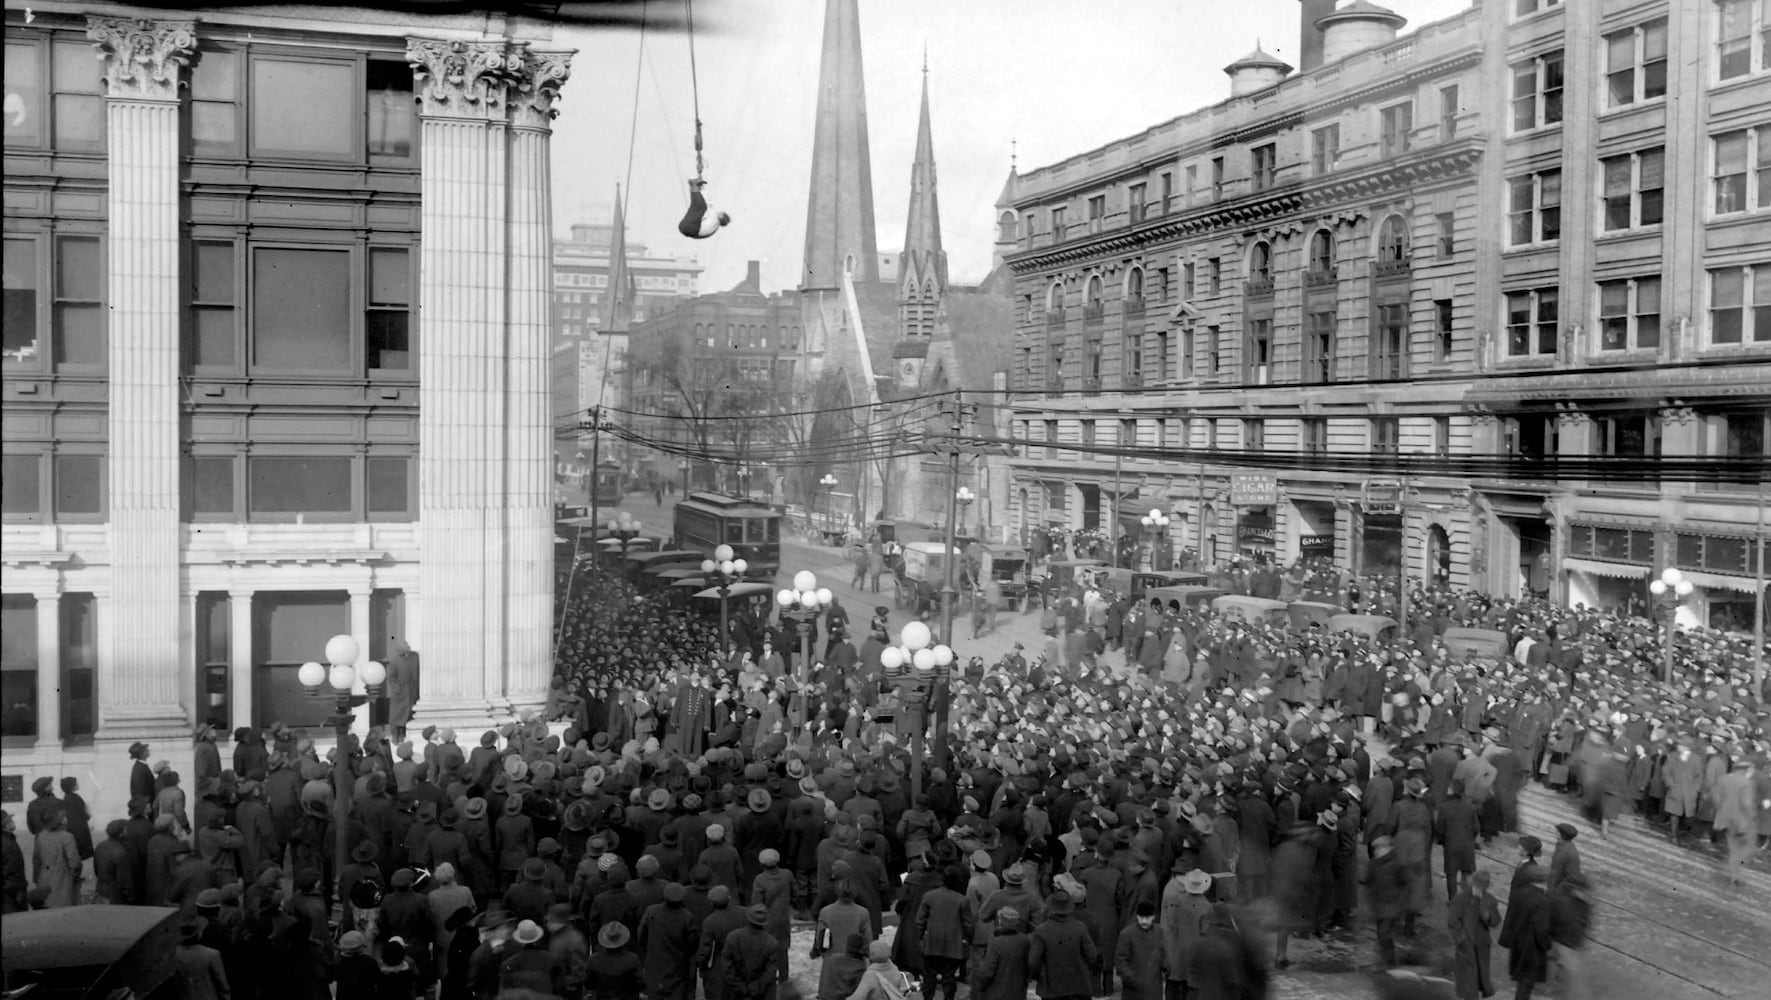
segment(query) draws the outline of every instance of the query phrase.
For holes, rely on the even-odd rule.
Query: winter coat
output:
[[[175,979],[178,985],[177,994],[183,1000],[224,1000],[231,994],[220,954],[214,949],[198,944],[181,943],[174,950]]]
[[[1066,913],[1055,913],[1033,931],[1029,948],[1028,965],[1041,998],[1092,996],[1101,958],[1084,925]]]
[[[724,942],[718,974],[723,984],[722,996],[728,1000],[759,1000],[772,995],[777,975],[777,956],[780,949],[777,939],[762,929],[746,925],[731,932]]]
[[[990,938],[974,976],[977,1000],[1025,1000],[1031,975],[1029,962],[1032,938],[1017,929],[1000,929]]]
[[[1735,771],[1718,780],[1715,790],[1716,811],[1714,817],[1714,828],[1719,831],[1730,831],[1742,834],[1751,834],[1757,829],[1758,805],[1753,776],[1745,771]]]
[[[666,995],[690,981],[694,961],[700,949],[700,929],[690,911],[682,905],[659,903],[648,908],[641,919],[636,941],[636,946],[648,986],[657,993]]]
[[[961,960],[967,956],[974,929],[974,911],[964,895],[941,886],[925,893],[915,913],[912,926],[920,943],[922,956]]]
[[[1160,1000],[1164,995],[1164,944],[1162,933],[1154,925],[1148,929],[1141,928],[1134,923],[1119,934],[1114,954],[1114,969],[1121,982],[1121,997],[1125,1000]]]
[[[1703,758],[1695,753],[1682,756],[1676,752],[1668,758],[1664,768],[1666,787],[1664,809],[1670,816],[1689,817],[1697,815],[1699,793],[1702,786],[1704,767]]]
[[[1509,949],[1508,968],[1510,976],[1516,981],[1542,982],[1547,979],[1551,944],[1551,903],[1541,884],[1527,884],[1516,887],[1511,894],[1498,941],[1504,947]]]
[[[79,903],[80,884],[83,876],[83,866],[73,834],[65,829],[44,829],[36,835],[34,846],[34,866],[37,886],[48,891],[47,907],[52,908],[73,906]]]
[[[1470,801],[1461,797],[1448,797],[1440,803],[1435,825],[1435,836],[1443,846],[1443,861],[1445,870],[1468,873],[1475,870],[1476,841],[1480,835],[1476,812]]]
[[[1163,892],[1159,921],[1164,945],[1164,963],[1168,980],[1176,982],[1185,982],[1186,970],[1206,919],[1211,911],[1211,905],[1202,894],[1187,893],[1178,877],[1170,880]]]

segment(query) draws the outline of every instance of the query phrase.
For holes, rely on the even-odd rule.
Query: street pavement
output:
[[[1764,1000],[1771,997],[1771,878],[1761,866],[1745,869],[1741,885],[1730,884],[1715,849],[1674,845],[1663,832],[1634,815],[1621,817],[1605,840],[1572,799],[1533,783],[1521,795],[1519,833],[1533,833],[1545,842],[1545,865],[1560,822],[1569,822],[1583,830],[1576,843],[1595,898],[1592,939],[1587,951],[1588,996],[1597,1000]],[[1271,996],[1277,1000],[1338,1000],[1374,996],[1375,938],[1367,920],[1358,921],[1352,933],[1332,934],[1321,940],[1293,940],[1290,969],[1275,972]],[[849,610],[851,620],[864,623],[876,604],[889,608],[892,634],[912,616],[893,607],[891,580],[882,580],[880,595],[851,588],[852,567],[838,548],[785,539],[779,587],[802,569],[812,570]],[[1020,641],[1031,659],[1040,647],[1039,614],[998,613],[996,629],[973,641],[966,616],[956,615],[954,650],[962,660],[976,654],[992,665]],[[1445,927],[1446,903],[1439,851],[1433,854],[1433,901],[1416,938],[1399,942],[1402,960],[1428,974],[1449,975],[1451,947]],[[1492,872],[1492,889],[1504,904],[1517,853],[1517,834],[1506,834],[1479,851],[1478,864]],[[804,997],[815,997],[818,963],[809,959],[811,926],[795,926],[791,975]],[[648,533],[669,531],[669,508],[659,509],[648,499],[625,507],[647,522]],[[1513,985],[1506,975],[1506,951],[1495,945],[1491,964],[1497,996],[1511,996]],[[1535,996],[1573,1000],[1561,983],[1540,986]],[[1268,920],[1256,909],[1256,933],[1267,937]]]

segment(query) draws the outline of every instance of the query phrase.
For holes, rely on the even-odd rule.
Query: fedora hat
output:
[[[1187,893],[1196,895],[1203,894],[1210,889],[1213,881],[1212,876],[1202,870],[1196,868],[1180,875],[1182,887]]]
[[[360,864],[366,864],[375,860],[379,854],[377,845],[373,841],[365,840],[358,843],[352,848],[351,855],[352,860]]]
[[[521,877],[526,881],[541,882],[546,876],[546,864],[540,857],[531,857],[524,861],[520,870]]]
[[[566,829],[576,832],[583,832],[589,828],[591,820],[591,807],[589,802],[585,800],[578,800],[573,802],[565,809],[562,822]]]
[[[1005,884],[1018,886],[1023,884],[1025,876],[1024,867],[1018,862],[1004,869],[1002,873],[1002,880]]]
[[[772,805],[772,798],[767,790],[758,788],[750,791],[747,802],[749,809],[755,813],[767,813]]]
[[[533,921],[525,919],[519,922],[516,929],[513,933],[513,939],[518,943],[525,946],[538,943],[542,938],[544,933],[541,927]]]
[[[487,811],[487,803],[484,798],[475,796],[469,799],[460,810],[460,814],[468,820],[477,820],[483,818]]]
[[[670,810],[672,797],[668,789],[658,788],[652,791],[647,799],[647,804],[650,809],[656,812],[664,812]]]
[[[746,911],[746,917],[751,926],[765,927],[769,918],[769,910],[766,904],[758,903],[750,906]]]
[[[510,794],[505,800],[502,812],[508,816],[514,816],[519,815],[523,812],[524,798],[521,794]]]
[[[629,941],[631,936],[629,931],[625,925],[617,921],[609,921],[598,931],[597,942],[600,948],[607,949],[616,949],[624,947]]]
[[[503,765],[503,771],[510,781],[521,781],[528,776],[528,766],[524,759],[513,754],[504,758]]]

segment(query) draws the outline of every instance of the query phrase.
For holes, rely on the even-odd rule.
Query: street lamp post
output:
[[[690,490],[690,476],[691,464],[686,458],[679,461],[679,468],[682,478],[682,494],[686,498]]]
[[[831,473],[826,473],[819,481],[819,486],[823,490],[826,500],[825,522],[827,532],[833,530],[834,519],[833,514],[833,492],[840,481]]]
[[[1166,569],[1158,558],[1158,543],[1166,539],[1166,532],[1171,520],[1161,509],[1153,508],[1139,520],[1146,532],[1151,535],[1151,570]]]
[[[1671,683],[1674,660],[1674,638],[1677,625],[1677,610],[1694,590],[1694,585],[1683,577],[1682,573],[1675,567],[1668,567],[1659,577],[1650,583],[1650,590],[1655,600],[1657,611],[1664,620],[1666,629],[1663,650],[1663,682]]]
[[[333,764],[334,792],[335,796],[332,818],[335,828],[334,878],[338,877],[348,863],[350,851],[348,821],[353,788],[348,747],[353,706],[379,697],[386,678],[385,666],[371,659],[359,669],[355,664],[361,649],[357,640],[348,634],[339,634],[328,640],[324,650],[327,666],[313,660],[303,664],[298,670],[298,678],[309,697],[319,697],[324,687],[330,687],[334,698],[334,713],[324,721],[334,728],[336,741]],[[366,696],[353,696],[353,689],[360,678],[365,687]]]
[[[746,560],[734,557],[734,552],[730,545],[720,544],[714,551],[711,559],[704,559],[700,565],[702,573],[718,589],[720,596],[721,652],[723,657],[729,650],[728,604],[727,599],[732,585],[742,580],[748,568]]]
[[[641,531],[641,523],[627,512],[623,512],[607,523],[606,527],[609,532],[621,542],[621,559],[625,560],[631,540],[639,535]]]
[[[799,705],[799,725],[809,721],[805,691],[810,681],[811,639],[819,614],[833,603],[835,597],[828,588],[820,588],[814,573],[802,570],[793,577],[791,588],[782,588],[775,597],[782,617],[797,625],[801,646],[801,655],[794,671]]]
[[[748,498],[750,494],[749,484],[751,479],[752,471],[749,466],[740,466],[734,471],[739,484],[740,494],[746,498]]]
[[[912,802],[921,794],[926,751],[925,738],[928,725],[928,707],[931,700],[937,701],[937,740],[941,738],[939,704],[943,700],[947,677],[955,655],[950,647],[944,644],[933,644],[933,636],[925,623],[914,621],[902,626],[899,637],[900,645],[882,650],[881,663],[885,675],[898,692],[902,711],[909,713],[912,744]],[[914,669],[906,681],[903,671],[908,667]]]

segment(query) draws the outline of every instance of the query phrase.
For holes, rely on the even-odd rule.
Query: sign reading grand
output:
[[[1274,506],[1277,502],[1277,488],[1275,476],[1270,475],[1248,474],[1238,474],[1231,477],[1231,503],[1236,506]]]

